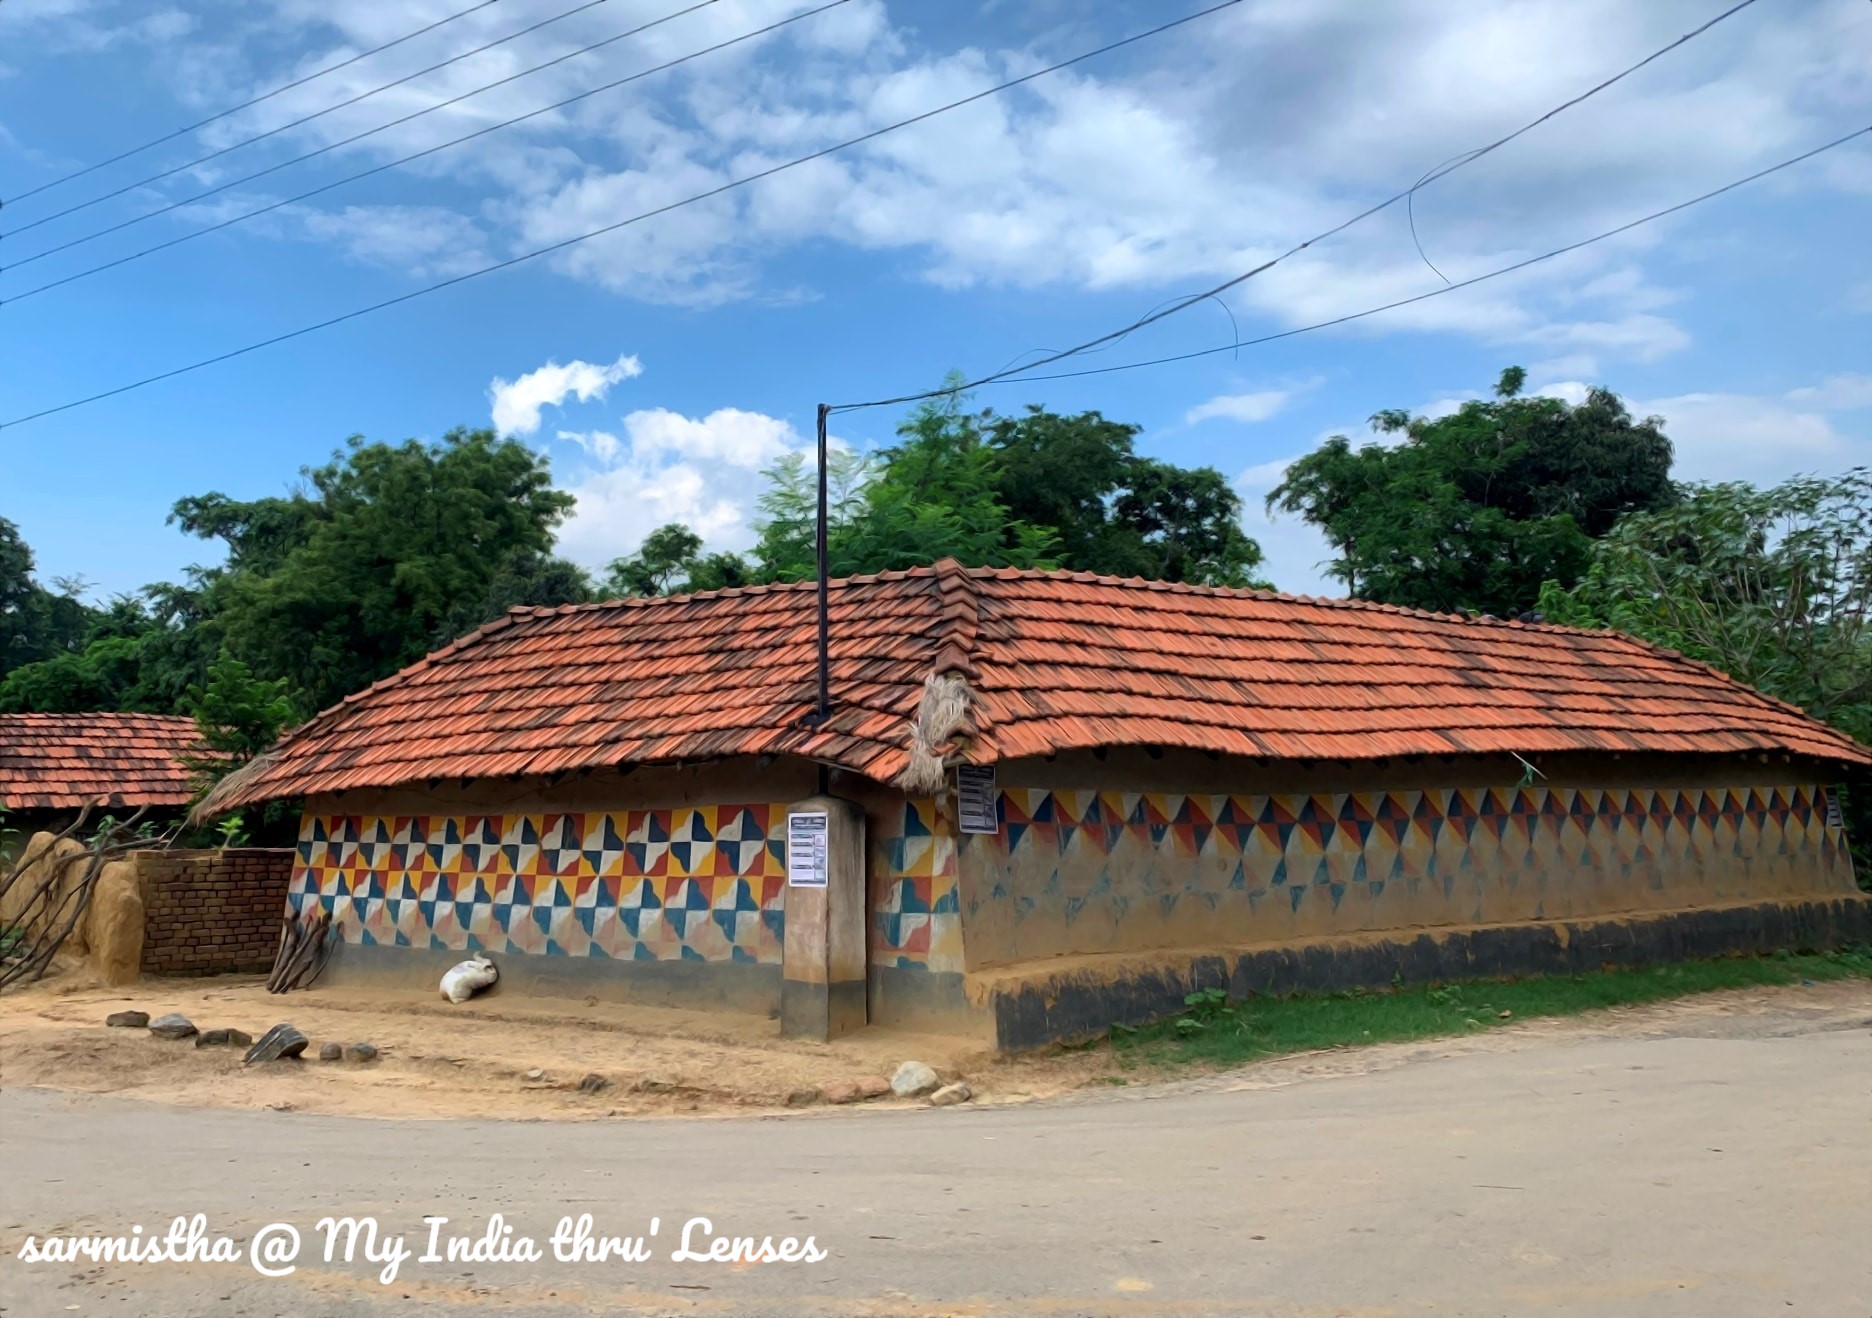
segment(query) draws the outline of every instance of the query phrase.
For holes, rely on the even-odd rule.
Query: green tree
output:
[[[1242,529],[1240,498],[1220,473],[1210,468],[1183,468],[1135,454],[1137,427],[1108,420],[1095,411],[1067,416],[1032,407],[1017,417],[970,411],[956,395],[919,404],[899,428],[899,442],[866,459],[834,450],[829,473],[828,557],[835,576],[904,568],[951,556],[971,565],[1068,568],[1109,574],[1216,584],[1250,584],[1261,559],[1260,549]],[[792,455],[769,470],[755,568],[764,579],[801,580],[814,572],[816,473]]]
[[[703,542],[700,536],[682,524],[669,524],[651,531],[634,554],[611,561],[607,571],[606,588],[608,594],[626,597],[672,594],[675,587],[687,581],[691,568],[699,558]]]
[[[589,602],[598,597],[588,572],[567,560],[530,549],[515,549],[496,570],[485,592],[477,599],[464,600],[446,616],[434,640],[438,646],[497,619],[518,606],[552,607]]]
[[[1432,419],[1389,410],[1372,417],[1373,428],[1397,441],[1355,448],[1341,435],[1292,464],[1266,503],[1318,526],[1338,553],[1327,569],[1358,597],[1437,611],[1515,615],[1533,607],[1546,580],[1571,585],[1586,571],[1594,539],[1606,534],[1623,514],[1667,508],[1676,497],[1669,475],[1673,449],[1657,418],[1635,422],[1617,395],[1595,387],[1577,407],[1559,399],[1519,397],[1526,372],[1512,367],[1502,373],[1493,400],[1468,402],[1453,415]]]
[[[487,601],[499,576],[523,556],[549,553],[553,529],[573,506],[572,497],[552,487],[545,457],[490,430],[455,429],[434,445],[412,440],[396,446],[354,439],[329,464],[303,472],[306,487],[288,497],[239,502],[216,493],[180,501],[173,517],[185,530],[228,544],[227,566],[195,575],[222,647],[268,680],[284,678],[303,712],[325,706],[421,657],[462,613]]]
[[[1764,490],[1741,482],[1689,486],[1678,504],[1656,512],[1627,515],[1594,547],[1589,571],[1572,587],[1549,581],[1539,600],[1544,619],[1570,625],[1614,628],[1692,656],[1872,744],[1872,472],[1859,467],[1836,478],[1798,477]]]
[[[1241,528],[1242,499],[1219,471],[1209,467],[1186,468],[1135,454],[1134,443],[1141,427],[1112,421],[1094,411],[1068,416],[1030,406],[1022,416],[983,415],[985,439],[998,469],[997,491],[1015,522],[1049,529],[1058,542],[1058,562],[1072,569],[1110,575],[1232,586],[1254,584],[1262,556],[1258,544]],[[952,424],[972,422],[959,416]]]
[[[85,582],[54,580],[54,589],[47,589],[34,577],[35,557],[14,523],[0,517],[0,679],[22,666],[82,650],[93,612],[82,600]]]

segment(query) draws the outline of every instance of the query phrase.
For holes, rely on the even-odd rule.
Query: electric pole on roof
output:
[[[817,490],[816,545],[818,660],[818,701],[813,723],[822,726],[829,717],[829,564],[828,541],[828,418],[831,406],[821,403],[817,409]]]

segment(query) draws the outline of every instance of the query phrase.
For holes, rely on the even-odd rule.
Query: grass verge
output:
[[[1230,1001],[1216,988],[1190,995],[1185,1013],[1137,1030],[1115,1025],[1108,1039],[1120,1068],[1197,1064],[1220,1067],[1316,1049],[1472,1033],[1529,1018],[1571,1015],[1598,1008],[1644,1003],[1714,990],[1872,977],[1872,947],[1818,954],[1723,958],[1642,968],[1498,981],[1465,981],[1436,985]]]

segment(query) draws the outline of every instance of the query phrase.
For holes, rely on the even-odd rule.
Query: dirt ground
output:
[[[1673,1036],[1749,1037],[1784,1026],[1790,1012],[1810,1028],[1872,1022],[1872,981],[1726,992],[1566,1018],[1518,1022],[1474,1036],[1295,1055],[1211,1076],[1119,1069],[1109,1050],[1093,1049],[997,1058],[975,1041],[874,1030],[827,1045],[780,1039],[775,1022],[759,1017],[491,995],[457,1007],[428,994],[320,988],[283,996],[267,995],[260,977],[144,981],[132,988],[102,988],[70,974],[0,996],[0,1084],[119,1095],[182,1106],[256,1108],[389,1118],[476,1117],[561,1120],[647,1115],[723,1116],[784,1108],[806,1091],[867,1076],[887,1077],[904,1059],[924,1060],[945,1079],[966,1079],[980,1105],[1111,1093],[1115,1087],[1278,1087],[1300,1080],[1380,1071],[1433,1057],[1511,1050],[1564,1038]],[[105,1016],[127,1009],[187,1015],[201,1030],[233,1026],[257,1037],[274,1024],[289,1020],[313,1040],[306,1060],[243,1068],[239,1050],[154,1039],[145,1030],[105,1028]],[[321,1043],[372,1042],[381,1056],[367,1064],[318,1062]],[[594,1093],[578,1088],[590,1074],[607,1081]],[[865,1108],[902,1107],[913,1101],[885,1098]]]

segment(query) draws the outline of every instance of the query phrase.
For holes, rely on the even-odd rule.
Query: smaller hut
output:
[[[60,827],[83,807],[120,814],[146,808],[166,816],[180,815],[195,794],[185,759],[200,752],[196,726],[189,717],[137,713],[27,714],[0,714],[0,849],[8,832],[28,835],[39,829]]]

